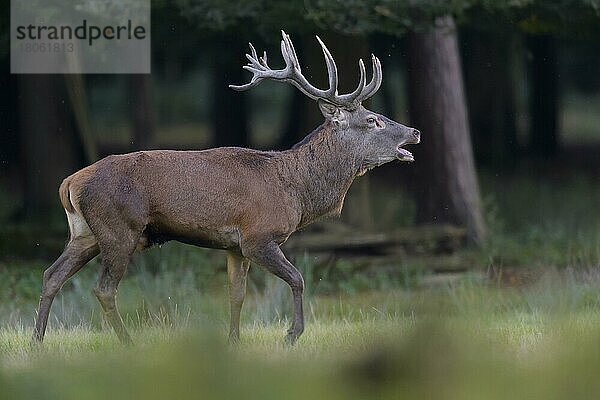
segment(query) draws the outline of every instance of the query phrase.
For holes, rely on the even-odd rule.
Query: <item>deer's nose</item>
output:
[[[417,144],[418,143],[420,142],[420,135],[421,135],[420,131],[416,129],[412,129],[411,135],[415,138]]]

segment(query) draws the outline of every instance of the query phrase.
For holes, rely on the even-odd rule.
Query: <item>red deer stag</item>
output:
[[[174,240],[202,247],[226,250],[230,295],[230,340],[239,341],[239,321],[246,290],[246,279],[250,262],[259,264],[289,284],[293,297],[294,316],[285,341],[293,344],[304,330],[303,309],[303,277],[281,251],[280,246],[295,231],[321,217],[339,214],[346,194],[353,180],[370,169],[395,160],[413,161],[413,155],[402,146],[419,143],[421,133],[364,108],[361,104],[378,90],[383,79],[380,60],[372,55],[373,77],[367,85],[363,60],[359,61],[360,78],[357,89],[348,94],[337,94],[337,67],[328,49],[319,38],[328,71],[329,89],[321,90],[311,85],[302,74],[297,55],[289,36],[282,31],[281,51],[286,64],[283,69],[273,70],[268,66],[266,53],[260,58],[250,43],[249,64],[242,67],[253,74],[252,80],[244,85],[230,87],[236,90],[248,90],[266,79],[289,82],[317,103],[326,121],[290,150],[279,152],[230,147],[195,151],[142,151],[121,155],[111,155],[67,177],[60,186],[59,195],[68,219],[70,239],[61,255],[44,273],[38,313],[33,337],[35,341],[43,341],[50,309],[55,296],[65,282],[95,256],[101,253],[102,267],[99,279],[93,290],[103,309],[106,318],[122,342],[132,342],[115,303],[117,288],[135,251],[159,243]]]

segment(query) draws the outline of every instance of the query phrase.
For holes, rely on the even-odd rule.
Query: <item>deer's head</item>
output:
[[[266,51],[261,58],[257,54],[255,48],[250,44],[251,54],[245,55],[250,63],[242,68],[254,73],[251,81],[244,85],[229,85],[236,90],[246,90],[255,86],[265,79],[289,82],[309,97],[317,101],[324,118],[333,126],[332,135],[336,135],[347,150],[353,153],[360,161],[362,170],[369,169],[397,159],[403,161],[414,161],[413,155],[402,147],[408,144],[416,144],[420,142],[420,131],[407,127],[384,116],[369,110],[362,106],[362,102],[374,95],[382,83],[382,70],[380,60],[372,54],[373,75],[369,83],[366,83],[366,73],[363,59],[359,60],[360,76],[358,86],[353,92],[346,94],[338,94],[338,80],[337,67],[330,52],[317,35],[317,39],[322,48],[328,72],[329,89],[321,90],[310,84],[302,74],[296,51],[288,35],[282,30],[281,51],[286,64],[285,69],[273,70],[268,66]]]

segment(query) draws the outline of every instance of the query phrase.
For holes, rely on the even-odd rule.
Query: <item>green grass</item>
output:
[[[583,175],[568,174],[551,177],[536,176],[532,174],[523,174],[503,176],[483,174],[481,180],[487,220],[490,232],[487,243],[483,247],[480,253],[484,261],[490,266],[559,267],[574,267],[591,268],[600,267],[600,207],[600,187],[595,177]]]
[[[89,291],[78,288],[93,283],[93,273],[81,275],[80,282],[67,287],[57,299],[44,346],[29,346],[34,304],[24,301],[12,311],[23,313],[1,323],[0,336],[0,398],[80,399],[113,398],[142,398],[146,399],[181,398],[327,398],[337,399],[388,398],[503,399],[509,397],[543,399],[588,398],[600,388],[597,377],[600,366],[600,273],[596,270],[570,269],[550,272],[528,287],[504,288],[491,284],[478,273],[467,274],[453,283],[432,287],[331,295],[308,295],[306,299],[306,331],[295,347],[285,347],[283,339],[289,316],[288,290],[276,280],[267,280],[263,286],[251,286],[243,316],[241,344],[231,347],[225,342],[228,320],[225,284],[219,276],[208,286],[198,286],[191,275],[154,274],[141,268],[125,281],[118,296],[136,344],[124,349],[97,315],[99,308]],[[0,315],[6,318],[6,310],[0,310]]]

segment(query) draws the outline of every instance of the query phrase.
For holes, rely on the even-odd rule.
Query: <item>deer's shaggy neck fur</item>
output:
[[[333,131],[333,125],[329,122],[325,122],[298,145],[291,149],[280,153],[282,161],[280,171],[283,180],[289,183],[290,187],[297,195],[301,210],[301,227],[323,216],[340,214],[343,204],[344,198],[354,179],[358,175],[360,163],[353,149],[345,147],[339,133]]]

